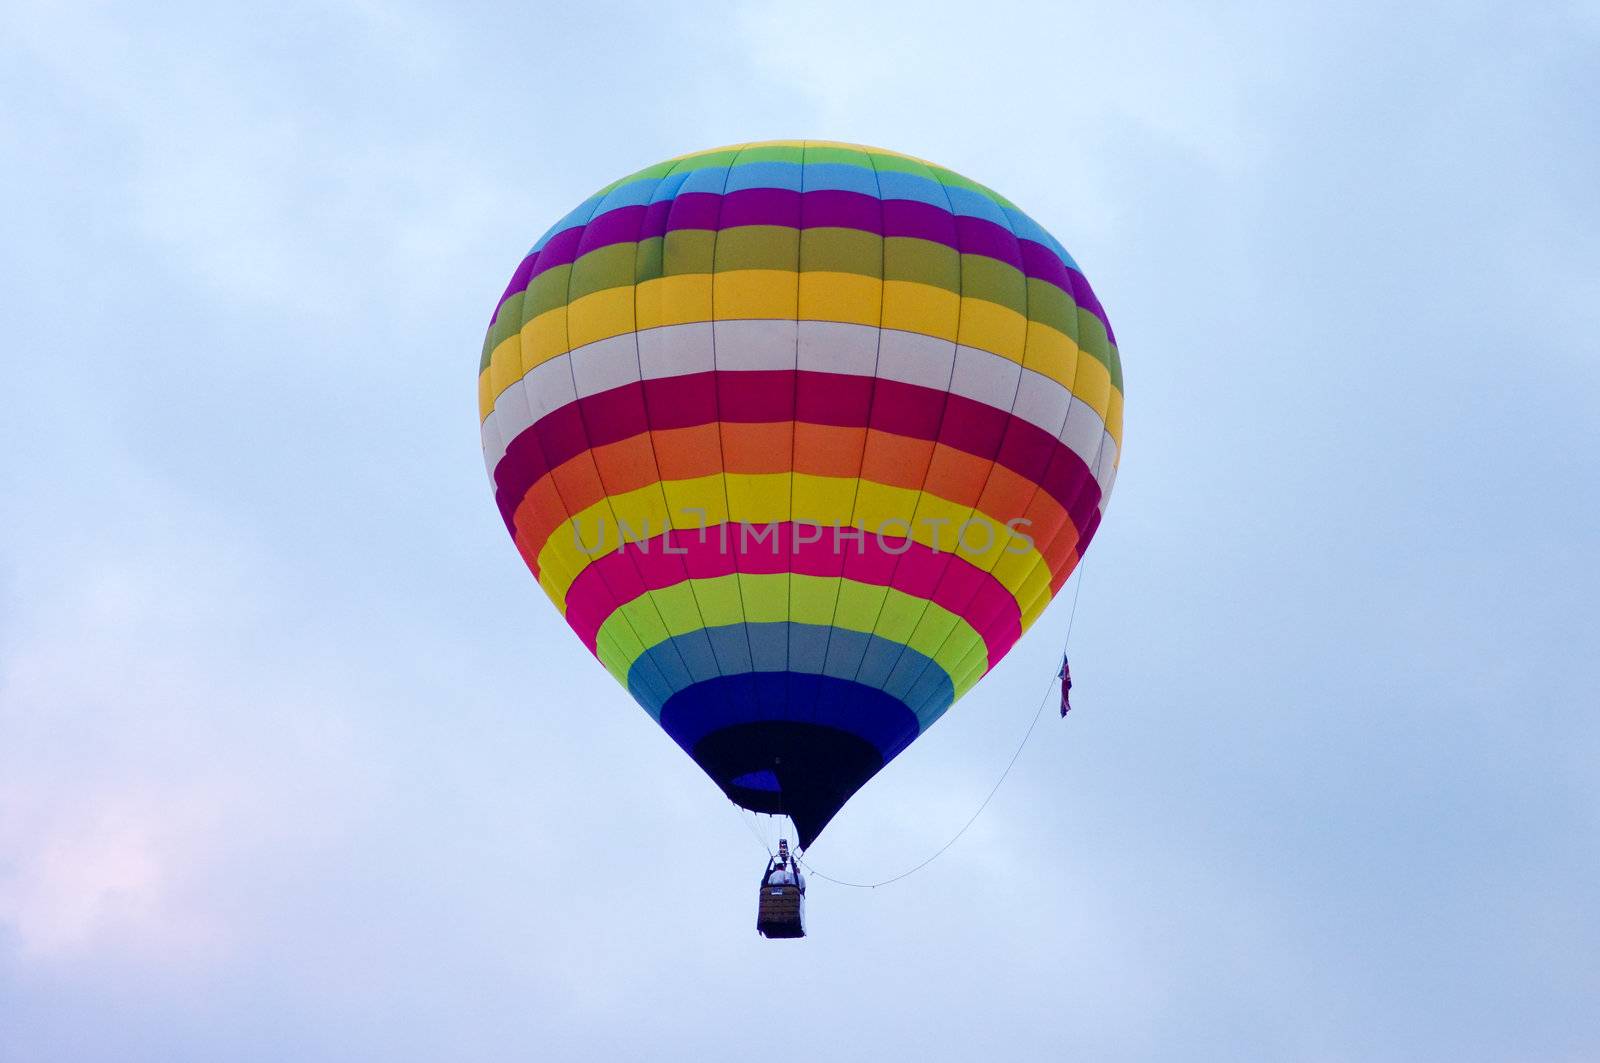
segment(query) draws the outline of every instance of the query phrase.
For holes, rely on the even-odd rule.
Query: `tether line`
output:
[[[1052,677],[1026,730],[1002,773],[974,813],[952,837],[923,861],[898,874],[874,883],[862,883],[835,878],[815,869],[796,852],[795,859],[805,870],[817,878],[846,887],[874,889],[904,879],[929,865],[957,842],[977,820],[988,806],[1012,770],[1034,731],[1058,679]],[[1069,644],[1084,577],[1084,567],[1080,563],[1077,573],[1077,581],[1065,637],[1063,641],[1063,657]]]

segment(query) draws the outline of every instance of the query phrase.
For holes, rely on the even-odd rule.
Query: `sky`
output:
[[[0,316],[6,332],[0,437],[0,1062],[736,1060],[775,1052],[825,1058],[1580,1062],[1600,1058],[1600,619],[1600,258],[1600,5],[1578,4],[537,3],[97,4],[17,1],[0,6]],[[1071,248],[1110,312],[1127,372],[1126,441],[1114,495],[1085,567],[1071,641],[1075,712],[1045,716],[982,818],[927,869],[874,891],[812,880],[805,942],[767,942],[753,933],[754,891],[774,829],[740,814],[583,650],[524,569],[496,514],[479,455],[475,377],[483,329],[511,270],[545,227],[605,182],[666,157],[720,144],[794,136],[869,143],[935,160],[1007,194]],[[868,883],[911,867],[952,837],[999,778],[1055,672],[1071,607],[1059,602],[982,684],[853,800],[810,854],[819,873]]]

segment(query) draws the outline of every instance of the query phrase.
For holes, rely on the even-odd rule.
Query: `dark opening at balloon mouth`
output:
[[[736,804],[752,811],[787,816],[794,821],[801,846],[808,846],[855,792],[919,734],[918,720],[902,701],[877,687],[835,676],[777,672],[755,672],[715,677],[692,685],[673,695],[662,709],[660,724]]]
[[[788,816],[794,821],[800,846],[808,847],[849,798],[885,765],[885,758],[871,744],[856,736],[828,726],[784,721],[768,721],[730,726],[706,736],[692,749],[692,756],[734,802],[751,811]]]
[[[744,774],[732,780],[729,784],[730,788],[754,790],[764,792],[776,792],[780,790],[781,786],[775,774],[767,769]]]

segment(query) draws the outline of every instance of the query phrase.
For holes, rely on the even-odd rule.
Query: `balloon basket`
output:
[[[793,885],[771,885],[761,887],[758,908],[757,931],[769,938],[801,938],[805,937],[804,920],[804,897],[799,888]]]

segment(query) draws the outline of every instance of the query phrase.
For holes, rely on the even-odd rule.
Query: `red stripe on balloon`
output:
[[[569,403],[548,414],[513,439],[494,472],[497,503],[509,529],[515,530],[514,513],[524,494],[545,474],[581,452],[648,432],[724,422],[761,423],[790,420],[842,427],[868,427],[916,439],[933,440],[1000,465],[1035,483],[1061,504],[1080,531],[1100,502],[1100,491],[1090,469],[1077,454],[1046,431],[1007,412],[960,395],[888,379],[788,370],[714,371],[635,382]]]

